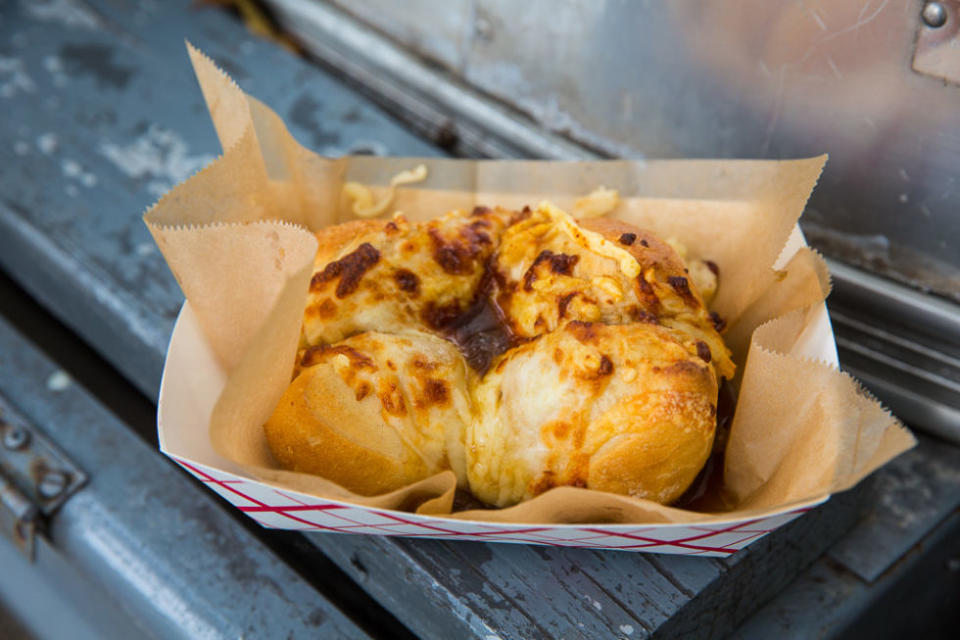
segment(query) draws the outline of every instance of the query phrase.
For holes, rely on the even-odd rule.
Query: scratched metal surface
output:
[[[4,167],[0,176],[0,234],[13,239],[17,256],[5,255],[6,264],[18,260],[33,292],[47,304],[72,309],[63,318],[125,369],[146,394],[156,393],[162,368],[162,353],[183,297],[138,216],[169,187],[191,175],[219,152],[219,146],[185,55],[184,38],[188,38],[217,60],[249,91],[267,101],[285,118],[300,141],[324,153],[337,154],[353,149],[432,156],[438,151],[393,124],[389,118],[322,74],[304,65],[287,66],[292,59],[285,51],[249,36],[226,16],[215,10],[191,9],[191,2],[7,2],[0,3],[0,164]],[[92,296],[100,303],[96,310],[83,303]],[[54,295],[50,281],[56,279],[60,287]]]
[[[755,638],[903,638],[921,631],[925,638],[955,638],[960,616],[955,604],[960,600],[960,514],[956,511],[960,500],[960,448],[931,438],[922,437],[916,449],[906,453],[877,472],[865,498],[871,506],[864,518],[778,596],[752,615],[732,637],[745,640]]]
[[[181,296],[137,215],[167,186],[187,176],[217,151],[217,145],[182,48],[186,36],[223,64],[246,89],[262,98],[288,120],[295,135],[310,146],[335,152],[363,143],[392,154],[424,155],[438,152],[343,87],[273,45],[248,37],[239,25],[217,11],[195,11],[187,1],[145,4],[104,1],[0,4],[0,53],[4,69],[14,69],[16,80],[0,91],[5,116],[0,122],[0,261],[11,275],[150,396],[155,398],[165,346]],[[789,581],[833,540],[851,520],[852,509],[840,498],[725,561],[485,544],[466,544],[353,536],[311,535],[309,539],[412,630],[426,637],[540,637],[643,637],[692,630],[718,637]],[[68,7],[73,13],[37,8]]]
[[[954,3],[944,3],[954,13],[940,30],[925,28],[920,17],[923,1],[893,2],[886,0],[739,0],[708,4],[695,0],[666,2],[527,2],[520,11],[513,0],[449,0],[440,16],[430,0],[266,0],[282,15],[307,15],[302,5],[316,5],[315,15],[352,14],[427,63],[423,67],[496,99],[530,119],[540,130],[569,138],[606,154],[629,157],[710,157],[783,158],[830,153],[830,158],[803,222],[809,240],[832,256],[960,301],[960,223],[954,213],[960,204],[955,168],[960,157],[960,77],[950,82],[918,72],[911,64],[918,41],[932,36],[944,41],[940,54],[957,57],[960,12]],[[366,40],[354,54],[376,65],[388,64]],[[287,27],[310,39],[312,30],[294,17]],[[455,120],[469,114],[455,103],[449,110]]]
[[[89,473],[89,482],[80,492],[70,497],[53,519],[49,534],[38,550],[38,564],[20,568],[34,579],[40,573],[58,590],[73,587],[67,601],[103,637],[212,638],[321,636],[347,638],[368,636],[217,506],[215,497],[193,490],[190,481],[152,450],[14,330],[0,318],[0,392],[30,424],[52,438],[77,466]],[[5,593],[25,587],[11,558],[0,573]],[[42,610],[44,603],[24,602],[36,594],[23,589],[12,601],[25,609]],[[125,636],[120,620],[139,633]],[[5,551],[13,550],[8,540],[0,539]]]

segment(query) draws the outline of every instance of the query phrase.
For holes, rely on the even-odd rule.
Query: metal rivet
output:
[[[945,7],[939,2],[929,2],[924,5],[922,12],[922,18],[927,26],[934,28],[938,28],[942,26],[946,23],[948,16]]]
[[[29,442],[30,436],[29,431],[18,425],[7,425],[6,429],[3,436],[3,443],[4,447],[10,450],[17,450],[23,448]]]
[[[38,487],[39,494],[46,499],[53,499],[63,493],[66,488],[68,483],[66,475],[60,471],[48,471],[41,478]]]

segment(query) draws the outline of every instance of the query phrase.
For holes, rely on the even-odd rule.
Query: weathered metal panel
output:
[[[927,637],[954,637],[960,618],[956,605],[960,598],[960,517],[955,510],[960,490],[960,449],[929,438],[921,438],[919,446],[878,471],[867,497],[871,508],[864,519],[840,540],[838,544],[767,605],[756,612],[732,637],[739,638],[901,638],[921,631]]]
[[[160,457],[52,363],[0,319],[0,393],[12,400],[31,426],[46,434],[90,477],[87,484],[55,513],[33,569],[61,589],[71,588],[67,600],[99,633],[122,638],[126,629],[139,628],[138,636],[197,638],[278,637],[320,634],[331,637],[365,637],[365,633],[218,507],[214,497],[196,489],[185,476]],[[0,582],[6,583],[17,576],[0,572]]]
[[[280,48],[250,36],[223,12],[193,9],[190,2],[111,4],[59,3],[77,12],[37,10],[43,2],[0,6],[0,136],[5,142],[0,148],[0,233],[11,240],[0,261],[13,270],[46,306],[62,308],[65,321],[101,348],[113,362],[121,362],[142,391],[153,395],[158,387],[163,353],[182,296],[136,212],[144,210],[169,187],[198,170],[218,152],[218,143],[190,69],[183,42],[188,37],[285,117],[297,139],[321,152],[337,155],[353,149],[432,156],[437,151],[391,122],[385,114]],[[99,303],[93,307],[82,302],[91,296]]]

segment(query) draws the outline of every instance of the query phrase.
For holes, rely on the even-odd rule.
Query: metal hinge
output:
[[[7,537],[32,561],[34,557],[35,536],[42,530],[47,519],[74,493],[86,482],[87,477],[67,456],[14,409],[4,397],[0,394],[0,534]]]

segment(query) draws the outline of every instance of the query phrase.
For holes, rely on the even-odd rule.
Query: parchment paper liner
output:
[[[801,248],[780,271],[773,268],[823,167],[825,157],[786,161],[671,160],[578,162],[494,161],[361,157],[324,159],[298,144],[270,108],[245,94],[203,54],[187,46],[225,154],[172,190],[145,214],[145,221],[191,305],[227,380],[213,413],[209,435],[215,450],[264,482],[302,492],[364,505],[474,520],[526,523],[625,523],[695,522],[771,513],[845,489],[915,443],[909,432],[848,376],[826,363],[802,359],[799,348],[830,288],[826,265],[814,251]],[[279,470],[267,447],[261,427],[289,383],[316,243],[309,231],[350,219],[348,203],[341,201],[341,185],[349,179],[369,185],[381,196],[392,176],[421,162],[429,168],[426,182],[400,188],[391,210],[402,210],[410,219],[424,219],[481,204],[520,208],[547,198],[564,209],[600,184],[619,190],[623,203],[612,215],[686,244],[690,253],[718,263],[722,282],[712,308],[729,322],[727,339],[738,365],[739,396],[725,461],[723,496],[731,509],[711,514],[667,507],[643,500],[577,488],[558,488],[510,509],[450,512],[456,480],[449,471],[388,494],[364,498],[319,477]]]

